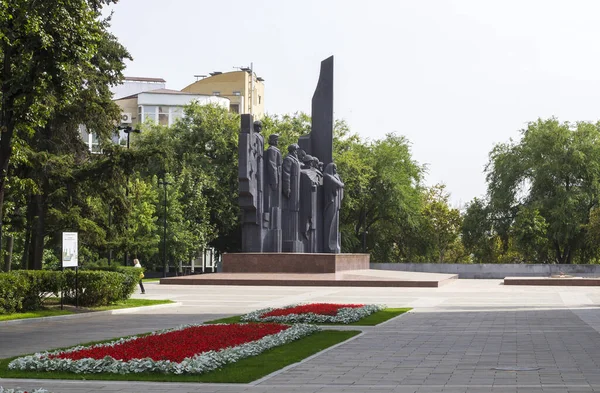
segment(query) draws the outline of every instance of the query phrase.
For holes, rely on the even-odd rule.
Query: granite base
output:
[[[222,273],[332,273],[353,270],[362,270],[369,269],[370,258],[369,254],[337,254],[317,253],[313,254],[303,253],[224,253],[223,258]]]

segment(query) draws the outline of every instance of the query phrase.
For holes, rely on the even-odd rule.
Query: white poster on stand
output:
[[[62,267],[78,267],[78,232],[62,232]]]

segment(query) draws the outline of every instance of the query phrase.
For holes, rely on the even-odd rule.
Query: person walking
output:
[[[143,271],[140,272],[139,280],[139,284],[141,291],[142,294],[145,294],[145,290],[143,285],[143,281],[144,275]],[[135,266],[133,267],[142,269],[142,267],[138,259],[136,257],[133,261]]]

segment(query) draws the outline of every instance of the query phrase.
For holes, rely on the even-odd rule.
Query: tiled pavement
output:
[[[439,289],[388,288],[381,290],[370,288],[287,288],[219,287],[187,288],[150,286],[156,297],[171,297],[183,303],[182,307],[151,312],[70,321],[16,326],[0,326],[0,355],[28,352],[29,348],[56,346],[143,331],[186,322],[205,320],[221,314],[232,314],[272,304],[284,304],[300,301],[337,301],[383,303],[393,306],[414,306],[414,311],[377,327],[365,329],[361,336],[252,384],[187,384],[86,381],[21,381],[0,379],[0,385],[7,387],[22,386],[28,388],[42,386],[54,392],[320,392],[493,392],[504,393],[543,392],[568,393],[600,391],[600,310],[596,301],[600,299],[600,288],[505,288],[495,280],[459,281]],[[39,337],[44,330],[46,339]]]

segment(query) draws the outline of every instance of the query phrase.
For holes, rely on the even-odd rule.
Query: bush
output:
[[[133,294],[140,279],[140,274],[142,273],[142,269],[133,267],[120,267],[117,271],[125,276],[123,280],[122,287],[121,300],[125,300],[129,298]]]
[[[22,310],[23,300],[29,288],[29,284],[26,278],[12,273],[0,273],[0,314],[8,314],[20,311]]]
[[[140,278],[141,269],[133,267],[126,267],[118,265],[114,265],[108,266],[98,266],[87,270],[100,271],[104,271],[117,272],[126,276],[123,279],[122,285],[121,292],[119,296],[119,300],[125,300],[129,298],[133,293]]]
[[[79,272],[78,279],[79,305],[84,306],[101,306],[116,302],[120,300],[125,300],[134,292],[136,281],[131,273],[126,273],[107,271],[96,271],[84,270]],[[75,303],[75,283],[76,273],[72,270],[64,271],[65,279],[65,300],[70,303]],[[139,270],[137,276],[139,281]]]
[[[37,310],[43,307],[44,300],[50,293],[58,297],[60,291],[64,284],[64,277],[60,271],[30,270],[19,270],[12,273],[18,277],[23,277],[28,283],[28,289],[26,293],[24,293],[23,306],[23,310]]]

